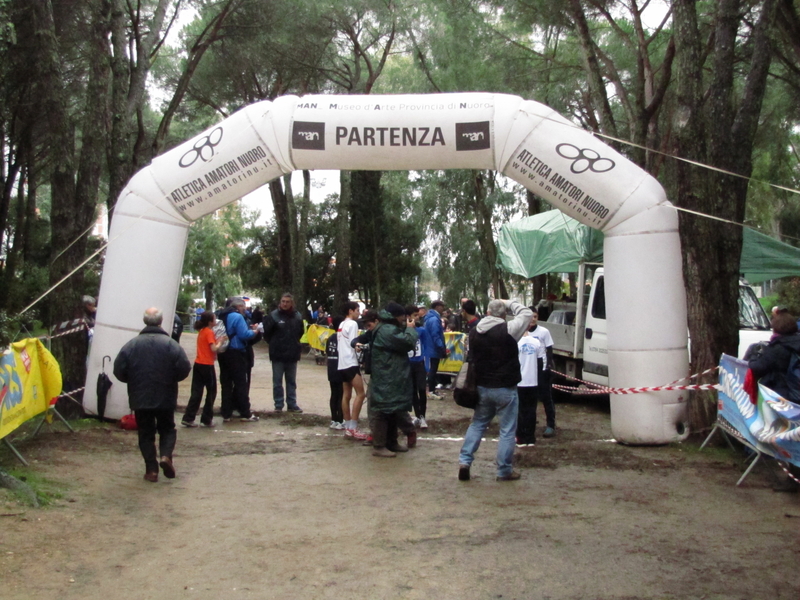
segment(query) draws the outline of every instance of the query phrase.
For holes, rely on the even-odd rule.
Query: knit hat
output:
[[[398,303],[391,301],[386,305],[385,310],[394,317],[399,317],[405,315],[405,308]]]

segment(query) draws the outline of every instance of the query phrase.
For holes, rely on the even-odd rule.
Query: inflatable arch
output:
[[[171,323],[178,293],[189,223],[296,169],[365,170],[494,169],[513,179],[580,222],[604,231],[610,384],[614,387],[653,386],[688,376],[686,305],[676,213],[656,180],[620,154],[542,104],[509,95],[481,93],[427,95],[351,96],[332,95],[286,96],[250,105],[190,140],[159,157],[133,177],[117,201],[102,278],[84,402],[88,410],[96,410],[95,384],[105,356],[115,357],[122,345],[142,330],[142,313],[149,306],[163,307],[166,324]],[[667,443],[688,436],[683,395],[669,391],[611,397],[612,433],[618,441],[645,444]],[[117,419],[128,413],[126,387],[116,380],[107,398],[106,416]]]

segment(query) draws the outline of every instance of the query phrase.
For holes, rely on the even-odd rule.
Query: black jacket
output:
[[[800,334],[778,336],[770,342],[759,356],[750,361],[748,365],[759,382],[784,397],[790,399],[790,393],[786,379],[788,369],[792,354],[796,353],[800,354]]]
[[[155,409],[175,409],[177,404],[178,382],[186,378],[191,370],[191,364],[181,346],[176,342],[160,327],[148,326],[122,347],[114,362],[114,376],[122,382],[127,383],[130,410]]]
[[[269,345],[269,357],[271,361],[280,362],[298,362],[301,357],[301,345],[300,340],[304,333],[304,326],[301,314],[295,310],[289,313],[276,309],[268,314],[263,320],[264,338]]]

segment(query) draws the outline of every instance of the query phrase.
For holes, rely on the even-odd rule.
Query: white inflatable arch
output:
[[[132,178],[117,202],[106,254],[84,400],[87,410],[96,411],[95,383],[106,355],[114,359],[122,345],[142,330],[142,312],[151,305],[164,309],[166,329],[170,328],[179,288],[189,224],[282,175],[301,169],[367,170],[494,169],[513,179],[579,221],[604,232],[610,384],[614,387],[652,386],[683,378],[688,374],[686,301],[682,276],[677,216],[656,180],[620,154],[542,104],[509,95],[482,93],[427,95],[359,96],[286,96],[253,104],[158,158]],[[658,445],[686,437],[685,399],[678,391],[613,396],[611,402],[612,431],[617,441]],[[126,386],[115,380],[107,401],[106,416],[117,419],[128,413]]]

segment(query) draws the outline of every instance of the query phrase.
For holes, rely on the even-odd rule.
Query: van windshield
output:
[[[770,325],[769,320],[765,312],[751,288],[745,285],[739,285],[739,313],[740,329],[770,330]]]

